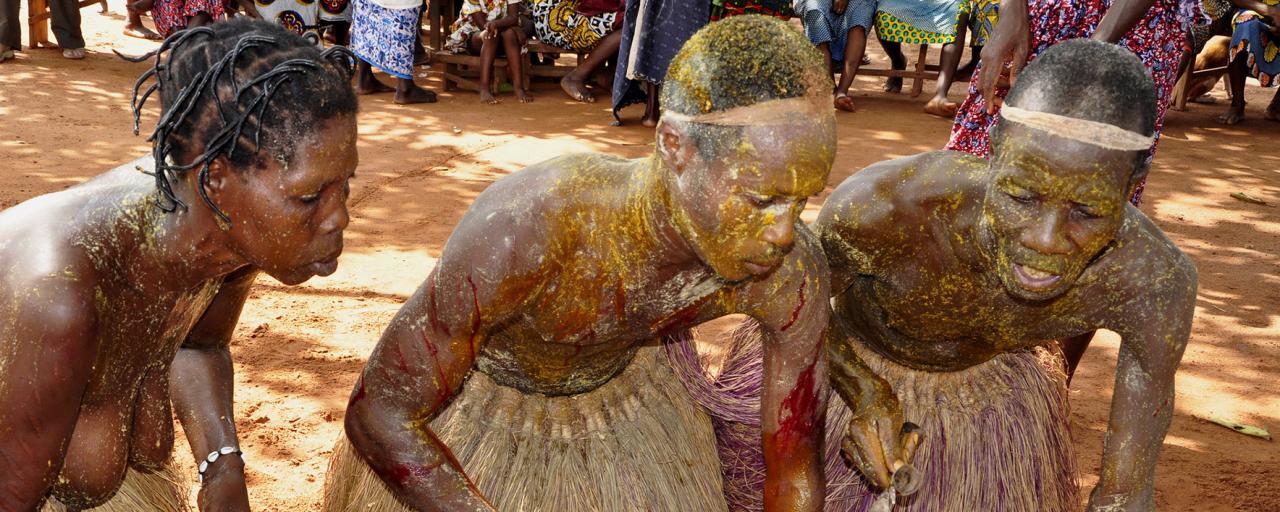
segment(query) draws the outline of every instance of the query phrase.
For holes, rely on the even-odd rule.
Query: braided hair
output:
[[[147,140],[153,144],[154,176],[158,190],[157,206],[166,213],[189,207],[174,193],[173,181],[197,169],[199,195],[220,219],[229,223],[231,219],[210,199],[205,189],[210,165],[215,158],[224,157],[237,169],[255,168],[269,157],[287,165],[295,155],[298,140],[326,120],[356,112],[358,104],[350,85],[355,58],[347,48],[337,46],[324,50],[273,23],[259,20],[240,19],[187,29],[173,34],[154,52],[129,60],[140,62],[154,57],[154,66],[139,77],[132,89],[133,134],[138,134],[142,107],[154,92],[160,91],[161,115]],[[150,80],[154,81],[139,95],[141,88]]]

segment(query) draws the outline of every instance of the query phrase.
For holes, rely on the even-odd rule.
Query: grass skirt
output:
[[[525,393],[495,383],[488,375],[474,370],[456,399],[431,422],[432,431],[451,450],[474,483],[498,510],[561,512],[641,510],[650,511],[726,511],[713,431],[707,415],[689,398],[656,347],[644,347],[622,373],[600,387],[578,395],[553,397]],[[326,481],[325,512],[402,512],[407,510],[355,452],[344,434],[335,448]]]
[[[116,493],[107,503],[88,510],[95,512],[185,512],[189,510],[187,503],[189,492],[188,484],[189,480],[175,469],[173,464],[169,463],[156,472],[146,472],[129,468],[126,473],[125,479]],[[52,497],[40,508],[41,512],[66,512],[70,509]]]
[[[891,384],[901,404],[905,419],[921,426],[922,441],[912,462],[923,475],[923,485],[917,494],[898,501],[897,511],[1064,511],[1076,508],[1078,487],[1068,423],[1066,380],[1060,355],[1043,348],[1006,353],[986,362],[955,372],[928,372],[897,365],[855,340],[854,351],[875,372]],[[726,499],[733,510],[761,510],[764,470],[758,415],[759,391],[763,376],[761,334],[755,322],[748,322],[736,331],[722,373],[713,381],[692,372],[701,370],[690,344],[676,346],[676,368],[696,399],[712,412],[724,473]],[[840,442],[852,411],[833,393],[827,414],[826,441],[827,511],[866,511],[877,495],[840,453]]]

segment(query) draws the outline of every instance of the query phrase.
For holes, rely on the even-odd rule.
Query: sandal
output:
[[[86,54],[86,50],[83,48],[76,48],[74,49],[64,49],[62,53],[63,57],[67,59],[74,60],[81,60],[85,58]]]

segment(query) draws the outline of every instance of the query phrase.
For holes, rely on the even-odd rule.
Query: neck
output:
[[[636,173],[637,186],[629,202],[634,205],[644,237],[654,243],[654,252],[661,267],[680,267],[692,264],[703,265],[691,242],[692,236],[685,214],[672,196],[674,173],[667,169],[657,154],[645,160]]]
[[[171,212],[161,211],[156,204],[157,192],[148,195],[146,201],[138,206],[138,222],[128,224],[128,231],[136,230],[133,247],[122,247],[122,253],[133,259],[133,263],[127,266],[131,282],[144,287],[168,290],[186,289],[229,273],[247,264],[242,258],[227,247],[225,234],[211,209],[194,193],[183,194],[180,198],[187,206],[178,208]],[[182,190],[189,191],[188,187],[182,186]]]

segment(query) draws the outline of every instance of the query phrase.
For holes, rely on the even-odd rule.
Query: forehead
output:
[[[303,184],[324,182],[353,173],[358,161],[355,116],[344,115],[321,122],[315,130],[306,133],[297,141],[293,162],[283,173],[282,178],[286,183],[298,183]]]
[[[815,120],[744,127],[739,138],[726,145],[715,165],[724,165],[723,171],[730,182],[738,186],[770,194],[805,196],[816,194],[824,188],[834,159],[835,149],[835,133],[834,122],[827,123],[825,118]]]
[[[1064,138],[1014,123],[1006,123],[1003,139],[992,157],[992,164],[998,176],[1012,176],[1038,182],[1079,185],[1089,183],[1099,186],[1125,186],[1138,163],[1137,152],[1112,150],[1093,145]]]

